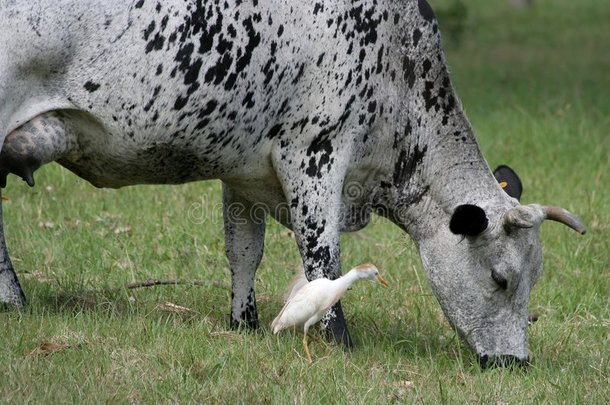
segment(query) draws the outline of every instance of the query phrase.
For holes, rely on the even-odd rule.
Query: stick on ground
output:
[[[191,285],[195,286],[208,285],[229,290],[230,287],[220,282],[209,281],[199,280],[191,280],[165,279],[150,279],[144,281],[131,283],[127,284],[125,288],[132,289],[155,286],[160,285]]]

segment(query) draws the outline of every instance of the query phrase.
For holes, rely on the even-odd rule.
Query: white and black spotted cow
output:
[[[340,276],[339,232],[364,228],[372,211],[386,216],[414,238],[433,289],[447,317],[485,363],[527,360],[527,307],[530,290],[543,264],[537,229],[545,218],[558,219],[583,232],[580,222],[564,210],[533,205],[523,206],[500,189],[480,152],[471,127],[450,84],[435,18],[426,0],[347,1],[219,0],[0,0],[0,183],[3,188],[10,172],[34,185],[33,172],[41,165],[54,160],[98,187],[117,187],[145,183],[179,183],[207,179],[222,179],[225,216],[226,250],[232,272],[231,323],[257,326],[253,279],[263,252],[265,223],[251,214],[254,203],[294,230],[308,279]],[[0,301],[19,306],[26,302],[8,257],[0,227]],[[351,344],[339,303],[325,317],[335,339]]]

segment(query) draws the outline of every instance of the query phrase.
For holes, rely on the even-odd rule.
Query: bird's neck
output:
[[[358,272],[351,270],[343,276],[337,279],[336,281],[342,290],[347,291],[352,284],[356,281],[360,279],[359,274]]]

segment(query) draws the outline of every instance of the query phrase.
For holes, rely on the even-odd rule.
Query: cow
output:
[[[350,1],[220,0],[3,0],[0,7],[0,186],[5,189],[9,173],[19,176],[33,187],[35,169],[53,160],[97,187],[117,188],[137,184],[171,184],[210,179],[221,179],[226,253],[232,274],[231,326],[257,327],[258,319],[253,280],[263,252],[265,220],[269,215],[294,231],[307,279],[340,277],[340,233],[364,228],[374,213],[388,218],[415,240],[428,280],[449,322],[475,351],[482,365],[527,363],[527,306],[531,288],[538,278],[543,264],[538,230],[544,219],[558,220],[582,233],[585,229],[578,218],[563,209],[534,204],[522,205],[499,187],[480,151],[472,128],[450,82],[436,18],[426,0]],[[0,227],[0,301],[20,308],[26,300],[9,258]],[[339,302],[323,318],[330,337],[351,348],[352,343]]]

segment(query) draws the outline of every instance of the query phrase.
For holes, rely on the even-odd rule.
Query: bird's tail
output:
[[[308,283],[308,281],[304,273],[303,267],[295,274],[295,275],[289,284],[283,296],[284,303],[292,298],[302,287]]]
[[[309,282],[305,275],[302,266],[297,272],[287,287],[282,297],[285,304],[305,285]],[[282,330],[286,327],[284,323],[282,323],[281,318],[285,308],[285,305],[280,312],[272,322],[271,327],[274,334],[275,334]]]

